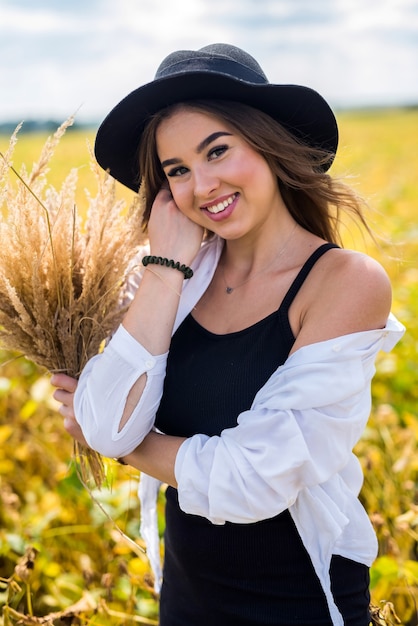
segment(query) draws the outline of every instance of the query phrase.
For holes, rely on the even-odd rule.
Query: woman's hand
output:
[[[75,418],[73,402],[74,400],[74,394],[77,387],[77,380],[64,374],[54,374],[51,379],[51,384],[57,388],[53,395],[54,399],[61,403],[59,410],[59,412],[64,418],[64,428],[71,436],[84,446],[89,447],[84,437],[81,429]]]
[[[153,204],[148,226],[148,231],[151,254],[164,257],[170,258],[188,265],[193,261],[201,246],[204,230],[201,226],[193,222],[179,210],[168,187],[164,186],[157,195]]]

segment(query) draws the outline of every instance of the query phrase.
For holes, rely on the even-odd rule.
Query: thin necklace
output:
[[[222,264],[221,267],[222,275],[225,286],[225,290],[226,294],[230,295],[237,289],[260,275],[268,270],[273,264],[285,251],[298,225],[296,222],[289,236],[278,253],[269,264],[260,271],[255,274],[247,279],[243,282],[233,287],[229,286],[224,271],[224,267]]]

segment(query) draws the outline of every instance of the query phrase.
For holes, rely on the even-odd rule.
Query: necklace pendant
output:
[[[226,286],[226,292],[227,294],[231,294],[233,292],[233,288],[228,286]]]

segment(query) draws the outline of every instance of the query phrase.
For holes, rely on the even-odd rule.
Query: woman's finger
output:
[[[70,416],[65,416],[63,422],[64,428],[68,434],[85,447],[89,447],[87,441],[85,440],[84,436],[80,427],[74,418]]]
[[[69,392],[74,393],[77,387],[77,381],[76,379],[65,374],[54,374],[51,378],[50,382],[52,386],[59,388],[64,389]]]

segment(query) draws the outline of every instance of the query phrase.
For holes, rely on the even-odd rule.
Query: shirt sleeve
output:
[[[370,384],[375,371],[374,364],[377,353],[385,344],[388,330],[359,333],[306,347],[295,352],[258,393],[250,410],[240,414],[236,427],[224,430],[220,436],[212,437],[196,434],[181,445],[176,459],[175,473],[178,484],[179,502],[183,511],[205,517],[215,524],[222,524],[226,522],[248,523],[272,517],[293,505],[302,489],[323,483],[346,466],[350,459],[353,447],[361,435],[369,416],[371,405]]]
[[[74,407],[76,418],[89,445],[104,456],[119,457],[129,454],[140,444],[153,427],[155,417],[162,395],[168,353],[155,356],[151,354],[125,330],[121,324],[101,354],[92,358],[83,369],[74,398]],[[201,250],[191,265],[195,273],[192,281],[185,281],[174,326],[175,330],[203,294],[211,280],[223,247],[223,241],[217,237],[203,244]],[[145,373],[147,378],[146,385],[140,400],[123,428],[119,432],[119,426],[128,395],[133,385]],[[129,304],[141,280],[141,268],[140,257],[148,250],[145,246],[132,261],[132,271],[126,286],[123,304]]]
[[[89,360],[80,377],[74,399],[74,407],[76,418],[89,445],[103,455],[110,457],[120,457],[128,454],[136,448],[153,427],[156,412],[161,399],[166,368],[166,362],[168,353],[156,356],[151,354],[125,330],[121,324],[102,353]],[[118,430],[128,395],[133,385],[144,373],[147,378],[145,388],[138,404],[124,427]]]

